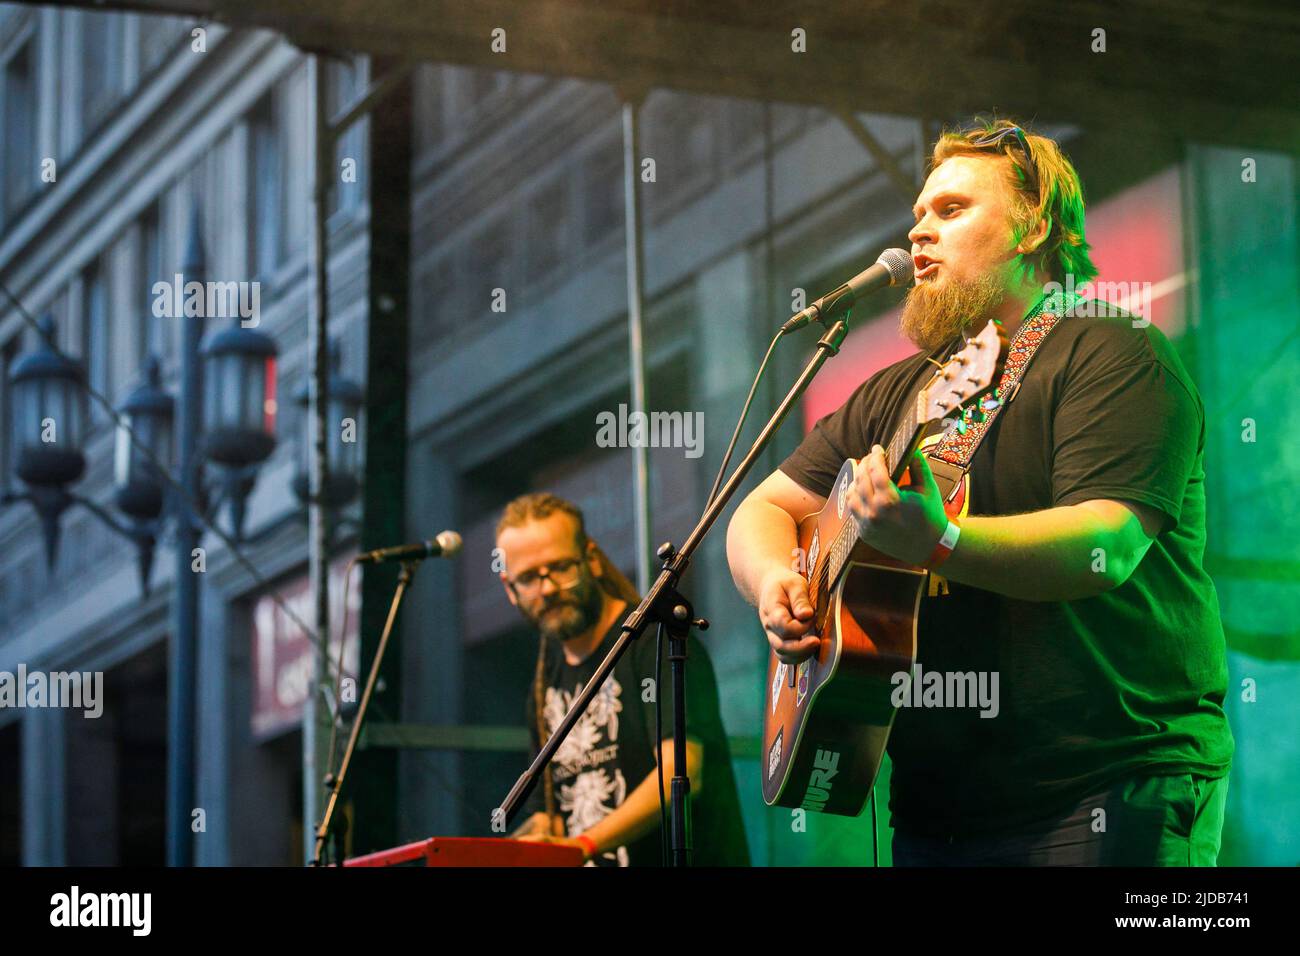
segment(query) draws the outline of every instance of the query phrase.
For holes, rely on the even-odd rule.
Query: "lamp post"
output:
[[[242,535],[245,502],[260,466],[275,449],[276,345],[268,335],[235,323],[203,340],[204,308],[188,309],[191,299],[205,304],[205,265],[198,210],[194,209],[183,265],[187,310],[183,316],[178,403],[163,391],[156,359],[146,361],[142,381],[122,403],[115,447],[115,504],[128,520],[120,523],[105,507],[68,489],[84,474],[87,426],[86,375],[82,364],[56,350],[52,318],[40,322],[42,341],[34,351],[19,357],[10,373],[16,473],[25,490],[0,496],[0,504],[29,501],[41,520],[49,569],[56,564],[61,516],[73,503],[86,507],[109,528],[136,543],[142,591],[147,594],[154,547],[164,517],[169,511],[175,527],[175,567],[168,691],[167,863],[179,867],[192,863],[191,815],[194,802],[194,736],[196,705],[196,654],[199,599],[197,561],[201,538],[200,516],[208,518],[223,499],[228,500],[235,539]],[[221,495],[213,497],[204,483],[203,464],[205,457],[220,467]],[[173,434],[177,458],[173,484],[185,493],[169,494],[167,471],[172,465]]]
[[[224,468],[225,496],[229,498],[235,537],[241,535],[245,501],[252,488],[257,466],[274,450],[275,344],[266,334],[235,325],[215,333],[201,346],[206,308],[182,319],[178,480],[181,488],[200,491],[202,457],[204,452]],[[197,638],[199,589],[194,561],[202,538],[197,516],[184,496],[178,496],[176,511],[175,593],[173,603],[173,644],[169,662],[169,738],[167,828],[167,854],[169,866],[190,866],[193,854],[191,820],[194,791]],[[206,269],[198,208],[191,217],[190,235],[182,268],[186,295],[204,296]],[[200,445],[200,423],[209,429]]]
[[[193,853],[190,820],[194,799],[194,750],[198,608],[199,594],[195,563],[201,537],[196,515],[184,494],[175,496],[175,544],[171,647],[168,659],[168,746],[166,824],[166,853],[168,866],[190,866]],[[182,489],[200,489],[200,463],[198,453],[198,432],[201,420],[201,376],[200,351],[204,308],[194,316],[176,316],[181,326],[177,479]],[[191,217],[190,233],[181,270],[188,284],[198,281],[201,290],[206,272],[198,208]]]

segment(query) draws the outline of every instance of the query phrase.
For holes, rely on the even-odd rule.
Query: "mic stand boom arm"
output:
[[[681,668],[685,655],[685,642],[690,626],[708,627],[707,621],[694,619],[692,606],[676,589],[689,564],[690,559],[762,452],[826,360],[838,352],[848,330],[846,314],[836,319],[818,342],[815,353],[732,474],[709,505],[680,549],[666,543],[657,552],[663,561],[661,571],[642,600],[623,622],[621,635],[524,774],[517,780],[500,806],[493,811],[492,830],[503,833],[537,783],[543,771],[627,649],[631,641],[641,636],[652,620],[664,626],[669,633],[674,689],[674,767],[672,811],[673,865],[689,865],[689,780],[686,775],[684,678]]]

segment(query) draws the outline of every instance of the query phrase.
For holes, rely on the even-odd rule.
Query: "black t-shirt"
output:
[[[1234,746],[1222,706],[1227,688],[1226,649],[1215,588],[1201,565],[1205,543],[1204,408],[1173,346],[1155,326],[1135,327],[1128,316],[1096,318],[1083,309],[1060,320],[1037,350],[1017,392],[991,425],[971,462],[970,515],[1013,515],[1103,498],[1141,502],[1163,512],[1164,526],[1127,582],[1097,597],[1071,601],[1025,601],[952,582],[922,599],[917,630],[919,663],[924,671],[998,674],[998,716],[982,717],[976,707],[899,707],[888,748],[893,764],[890,807],[897,827],[938,835],[994,831],[1042,820],[1130,772],[1226,774]],[[886,446],[904,407],[935,369],[926,357],[942,360],[963,344],[956,338],[931,353],[917,353],[876,373],[838,410],[822,419],[780,469],[799,484],[825,497],[845,459],[865,456],[875,442]]]
[[[655,680],[655,633],[652,627],[630,647],[551,761],[556,809],[564,818],[568,836],[581,834],[614,810],[649,775],[657,776],[654,746],[659,738],[671,741],[673,730],[673,699],[667,635],[663,640],[663,679]],[[703,782],[691,801],[693,860],[695,866],[749,866],[749,858],[727,739],[721,721],[715,675],[702,643],[693,635],[688,640],[685,672],[688,738],[701,743],[704,751]],[[619,637],[623,617],[619,618],[592,653],[576,666],[569,665],[557,640],[548,642],[544,673],[544,718],[548,734],[553,732]],[[659,827],[637,841],[602,855],[593,863],[610,866],[658,866],[662,859]],[[535,753],[540,749],[534,698],[530,692],[526,708]],[[545,810],[540,782],[526,805],[526,814]],[[654,689],[661,688],[662,738],[656,736]],[[670,795],[671,777],[664,775],[665,800]]]

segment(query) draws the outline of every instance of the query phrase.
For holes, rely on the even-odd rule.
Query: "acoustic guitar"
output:
[[[817,652],[796,666],[786,665],[770,651],[764,714],[761,777],[766,804],[856,817],[862,810],[877,776],[895,715],[891,699],[897,673],[912,674],[916,653],[916,627],[927,571],[882,554],[863,543],[846,500],[858,463],[852,458],[841,467],[832,493],[821,510],[800,520],[795,568],[805,575],[814,612],[813,632],[821,638]],[[993,321],[941,366],[917,395],[885,449],[892,480],[902,488],[908,485],[907,467],[926,429],[935,421],[956,421],[966,407],[980,401],[987,412],[997,401],[986,397],[1000,377],[1008,346],[1004,331]],[[929,462],[950,517],[963,517],[968,505],[969,479],[964,470],[932,456]]]

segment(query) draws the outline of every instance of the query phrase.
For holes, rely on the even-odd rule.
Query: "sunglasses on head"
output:
[[[1024,132],[1019,126],[1009,126],[997,130],[991,133],[978,135],[968,140],[970,145],[979,148],[1008,146],[1019,148],[1025,157],[1025,162],[1019,166],[1024,175],[1027,188],[1033,193],[1038,194],[1038,181],[1032,149]]]

